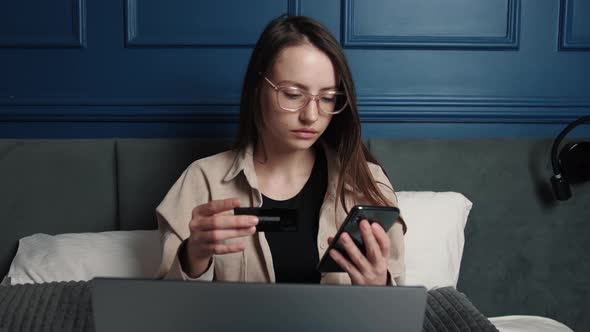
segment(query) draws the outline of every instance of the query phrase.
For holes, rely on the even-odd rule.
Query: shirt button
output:
[[[320,246],[321,249],[326,249],[327,245],[326,243],[321,243]]]

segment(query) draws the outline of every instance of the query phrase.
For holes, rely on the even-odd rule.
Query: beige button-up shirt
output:
[[[156,277],[169,279],[234,281],[245,282],[276,282],[270,248],[263,232],[258,232],[251,236],[227,241],[242,241],[245,245],[245,250],[238,253],[214,256],[211,264],[207,271],[197,279],[191,279],[182,270],[178,256],[178,250],[182,242],[190,236],[189,225],[193,208],[213,200],[239,197],[241,207],[262,207],[262,195],[259,189],[253,161],[253,146],[249,145],[245,150],[238,152],[230,150],[193,162],[182,174],[156,209],[162,247],[162,259]],[[339,165],[335,151],[320,139],[325,152],[328,168],[328,185],[325,197],[320,210],[317,243],[319,257],[323,256],[328,246],[327,237],[334,236],[347,214],[340,202],[335,209],[336,186],[338,181]],[[397,220],[388,232],[391,242],[388,267],[391,277],[390,284],[399,285],[404,283],[405,272],[404,257],[404,243],[402,222]],[[369,168],[381,191],[390,201],[397,205],[397,199],[391,184],[379,166],[368,162]],[[347,273],[324,273],[321,277],[321,284],[352,284]],[[356,204],[368,204],[361,198],[348,198],[346,202],[349,209]],[[345,186],[350,193],[351,186]]]

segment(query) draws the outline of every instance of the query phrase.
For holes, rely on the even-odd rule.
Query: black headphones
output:
[[[569,199],[572,195],[570,187],[570,183],[577,183],[590,180],[590,142],[575,142],[569,143],[558,153],[559,146],[564,137],[577,126],[583,123],[590,121],[590,116],[584,116],[571,123],[565,128],[561,132],[554,141],[551,153],[551,160],[554,174],[551,178],[551,182],[554,194],[557,200],[564,201]]]

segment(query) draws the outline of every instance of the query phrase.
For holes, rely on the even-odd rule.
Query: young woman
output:
[[[362,144],[353,81],[343,50],[328,30],[316,21],[305,17],[281,17],[270,22],[261,35],[252,53],[243,84],[239,132],[233,149],[195,162],[186,169],[156,209],[163,248],[159,277],[189,280],[390,285],[402,284],[404,280],[404,241],[405,225],[401,217],[387,233],[377,224],[370,225],[365,219],[361,223],[361,233],[367,249],[365,256],[346,233],[340,238],[349,258],[332,249],[329,254],[347,272],[319,274],[316,265],[351,207],[358,204],[396,206],[397,202],[391,183],[381,167]],[[257,217],[232,214],[235,207],[289,207],[298,209],[298,231],[282,233],[256,233]]]

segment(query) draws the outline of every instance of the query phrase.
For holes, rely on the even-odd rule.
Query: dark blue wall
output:
[[[52,1],[31,0],[0,3],[0,137],[69,137],[226,136],[235,133],[241,82],[252,47],[265,24],[272,18],[284,13],[308,15],[319,19],[342,41],[353,70],[365,137],[464,137],[553,136],[568,122],[590,112],[590,2],[583,0],[505,0],[483,1],[461,0],[342,0],[316,1],[306,0],[208,1],[180,0],[158,1],[154,0]],[[587,125],[573,133],[590,135]]]

